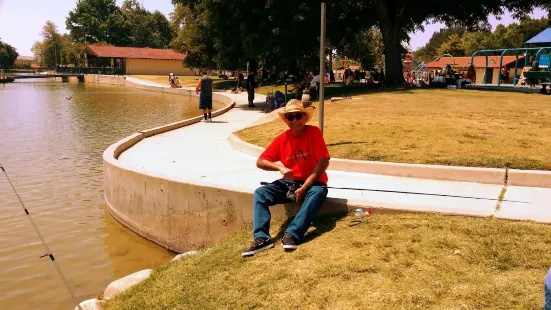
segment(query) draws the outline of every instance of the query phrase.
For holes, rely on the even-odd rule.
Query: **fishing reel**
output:
[[[293,201],[296,201],[295,192],[299,187],[299,185],[295,183],[290,183],[292,184],[287,184],[288,190],[287,194],[286,195],[287,198]]]

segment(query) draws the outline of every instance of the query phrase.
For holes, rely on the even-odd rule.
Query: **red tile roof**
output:
[[[98,57],[111,57],[122,58],[145,59],[175,60],[185,60],[185,55],[174,51],[170,49],[138,48],[134,47],[121,47],[109,46],[91,45],[87,45],[87,51],[93,54]]]
[[[462,67],[471,63],[471,56],[466,56],[464,57],[454,57],[452,61],[452,57],[443,57],[437,61],[432,61],[426,64],[427,68],[432,69],[439,69],[443,68],[448,64],[453,65],[455,60],[455,67]],[[488,68],[499,68],[500,56],[488,56]],[[486,60],[485,56],[476,56],[474,59],[474,64],[475,68],[484,68]],[[503,56],[503,65],[514,65],[516,58],[515,56]],[[519,56],[519,67],[524,67],[524,56]]]

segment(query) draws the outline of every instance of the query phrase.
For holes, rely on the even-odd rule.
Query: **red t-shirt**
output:
[[[293,137],[292,131],[288,130],[279,135],[258,158],[274,162],[281,161],[282,164],[293,171],[293,180],[304,181],[313,173],[316,166],[321,158],[330,158],[328,150],[322,135],[321,131],[318,127],[306,125],[304,134],[298,138]],[[327,184],[328,178],[325,170],[317,181]]]

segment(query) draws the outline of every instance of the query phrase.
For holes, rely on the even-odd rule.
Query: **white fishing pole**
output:
[[[34,229],[41,241],[45,249],[46,253],[39,258],[48,256],[50,258],[58,272],[66,287],[73,299],[77,307],[81,310],[82,309],[74,293],[64,275],[49,248],[42,235],[37,227],[28,210],[25,206],[23,202],[10,179],[1,162],[0,163],[0,168],[4,173],[11,187],[18,199],[24,211],[31,223]]]

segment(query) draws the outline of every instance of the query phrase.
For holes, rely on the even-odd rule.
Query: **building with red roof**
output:
[[[426,63],[426,67],[430,70],[440,70],[444,68],[448,65],[451,65],[456,72],[466,71],[471,64],[471,56],[466,56],[462,57],[443,57],[437,60]],[[500,73],[500,56],[488,56],[488,65],[486,83],[489,84],[497,84],[498,76]],[[482,84],[484,76],[484,71],[486,64],[486,56],[475,56],[473,66],[474,64],[476,75],[476,84]],[[508,67],[510,73],[509,76],[510,77],[509,81],[502,81],[502,83],[513,83],[515,67],[516,56],[503,56],[502,66]],[[525,57],[520,55],[518,56],[518,67],[517,76],[521,73],[524,66]]]
[[[185,55],[170,49],[141,48],[133,47],[121,47],[98,45],[88,45],[80,57],[85,67],[113,68],[120,73],[131,75],[167,75],[170,73],[177,75],[194,75],[193,70],[184,66]]]

